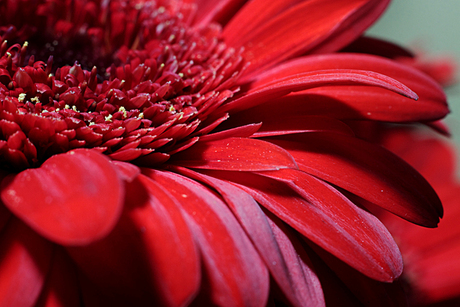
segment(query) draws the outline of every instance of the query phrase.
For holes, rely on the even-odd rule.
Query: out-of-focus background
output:
[[[450,56],[458,62],[457,68],[460,69],[460,0],[393,0],[388,9],[377,23],[367,31],[367,34],[377,37],[386,39],[404,46],[421,48],[431,56]],[[446,120],[453,134],[452,139],[456,143],[458,160],[457,165],[460,165],[460,84],[447,89],[447,93],[451,111]],[[457,73],[457,80],[460,81],[460,73]]]

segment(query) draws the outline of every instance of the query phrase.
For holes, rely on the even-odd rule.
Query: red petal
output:
[[[45,278],[50,267],[53,246],[50,242],[39,236],[17,219],[12,218],[3,232],[0,241],[0,306],[33,306],[38,298],[43,286]]]
[[[274,140],[273,142],[287,149],[294,157],[302,170],[340,187],[365,199],[414,223],[430,227],[435,227],[439,221],[439,216],[442,216],[442,207],[439,199],[434,190],[419,173],[399,158],[383,148],[352,137],[341,134],[316,133],[304,134],[301,139],[297,136],[297,141],[288,141]]]
[[[286,63],[274,68],[260,76],[258,82],[265,84],[301,73],[334,68],[339,69],[349,69],[370,70],[393,78],[406,85],[418,95],[420,99],[416,101],[385,90],[381,88],[357,85],[347,86],[326,86],[292,94],[280,99],[275,103],[264,104],[265,112],[276,113],[280,116],[293,110],[303,114],[332,116],[337,118],[366,119],[388,121],[432,121],[445,116],[448,112],[446,97],[442,89],[436,82],[426,75],[411,67],[391,60],[375,56],[359,54],[342,54],[335,54],[303,57]],[[249,111],[257,114],[259,107]]]
[[[59,247],[55,247],[54,252],[52,265],[50,271],[47,276],[45,285],[40,297],[40,298],[34,307],[76,307],[80,306],[80,295],[77,283],[77,276],[74,265],[67,254]]]
[[[307,52],[322,43],[328,44],[328,49],[335,48],[339,49],[359,36],[378,16],[389,1],[339,0],[324,1],[320,0],[310,0],[301,2],[262,24],[255,23],[254,27],[248,26],[243,34],[232,37],[233,33],[240,33],[230,25],[226,30],[224,36],[230,46],[245,46],[244,56],[252,64],[248,71],[253,72],[280,62],[295,55]],[[256,16],[265,9],[265,4],[258,2],[255,10],[250,6],[240,13],[241,19],[252,20],[251,16]]]
[[[1,196],[4,203],[12,212],[40,234],[51,240],[60,244],[69,245],[87,244],[103,237],[111,231],[120,216],[124,192],[122,184],[114,167],[105,156],[90,150],[76,150],[68,153],[54,156],[48,159],[39,169],[28,169],[11,178],[10,182],[2,187]]]
[[[105,238],[85,247],[74,247],[68,249],[72,257],[82,269],[87,277],[101,290],[103,295],[110,297],[126,305],[149,305],[185,306],[192,300],[198,290],[200,282],[200,265],[197,250],[191,233],[179,208],[181,205],[168,193],[169,187],[165,188],[143,175],[139,175],[133,182],[127,185],[125,209],[119,222],[112,232]]]
[[[270,219],[269,220],[270,226],[273,230],[275,238],[279,245],[292,277],[295,291],[301,305],[302,306],[325,306],[324,296],[320,282],[317,275],[313,269],[313,266],[307,254],[303,249],[300,243],[292,230],[287,227],[282,221],[269,215]]]
[[[219,192],[252,241],[273,277],[290,302],[295,306],[302,306],[313,301],[318,301],[318,296],[322,296],[321,287],[319,286],[319,292],[311,291],[310,286],[315,284],[312,280],[299,282],[298,278],[303,273],[298,274],[299,263],[291,259],[285,260],[282,254],[286,254],[286,248],[280,249],[271,228],[265,215],[253,198],[243,191],[230,183],[183,168],[176,168],[180,173],[209,185]],[[304,293],[306,296],[299,295]]]
[[[266,268],[244,232],[225,204],[205,187],[197,183],[176,174],[149,170],[148,175],[171,193],[177,199],[181,201],[181,207],[187,214],[187,220],[195,236],[196,241],[200,248],[210,288],[209,293],[214,303],[219,305],[250,306],[265,306],[268,296],[268,276]]]
[[[327,70],[322,70],[310,71],[284,76],[271,76],[251,84],[252,89],[241,97],[234,100],[224,105],[219,112],[226,112],[230,111],[233,113],[253,107],[284,96],[292,92],[296,92],[316,88],[328,88],[332,85],[338,86],[351,85],[361,85],[372,86],[369,88],[381,87],[384,92],[388,90],[413,99],[418,99],[418,96],[413,91],[403,84],[396,80],[384,75],[370,71],[360,70],[338,69],[331,69]],[[352,93],[356,96],[356,91]]]
[[[173,156],[171,162],[174,164],[187,167],[205,169],[216,169],[242,171],[250,171],[273,170],[284,168],[297,168],[295,162],[291,156],[281,148],[268,142],[253,139],[243,138],[229,138],[227,139],[205,142],[199,142],[189,149]]]
[[[235,182],[261,204],[305,236],[361,272],[374,279],[387,282],[391,281],[400,275],[402,270],[402,260],[398,249],[391,236],[381,222],[372,215],[356,206],[336,190],[327,184],[301,171],[287,169],[278,171],[260,172],[267,176],[272,176],[279,179],[275,180],[248,173],[224,172],[211,172],[212,176],[226,179]]]

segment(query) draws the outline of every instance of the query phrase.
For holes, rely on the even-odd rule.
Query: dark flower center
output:
[[[215,117],[212,112],[236,92],[235,82],[244,64],[241,54],[219,40],[220,30],[215,24],[203,29],[192,28],[187,23],[187,13],[174,6],[157,6],[154,2],[132,1],[74,1],[72,8],[64,5],[64,1],[23,1],[22,5],[0,15],[9,16],[0,27],[2,38],[0,53],[0,161],[1,167],[16,170],[38,166],[50,156],[81,147],[99,150],[113,159],[152,164],[164,162],[169,156],[194,144],[199,136],[207,133],[224,120],[225,116]]]

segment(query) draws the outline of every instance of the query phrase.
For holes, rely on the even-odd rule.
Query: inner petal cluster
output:
[[[240,51],[229,48],[220,39],[220,27],[212,25],[197,30],[187,24],[185,15],[174,11],[175,7],[158,6],[151,2],[114,1],[99,3],[74,1],[80,9],[80,15],[74,13],[69,20],[67,12],[56,11],[47,27],[48,31],[37,33],[38,29],[34,24],[7,24],[0,27],[2,38],[0,53],[0,157],[2,167],[17,170],[37,166],[53,155],[77,148],[94,148],[116,160],[153,164],[163,162],[172,154],[190,146],[224,120],[225,116],[215,118],[210,114],[238,90],[235,83],[245,64]],[[47,59],[39,58],[56,47],[69,45],[73,39],[91,44],[75,51],[75,64],[60,66],[54,63],[68,62],[67,53],[57,53]],[[92,24],[87,21],[85,10],[100,12]],[[45,2],[37,7],[37,11],[53,11],[52,2]],[[86,67],[88,63],[107,62],[107,67]],[[37,37],[42,39],[43,46],[37,45]],[[28,42],[27,35],[32,39],[33,44]],[[94,54],[88,54],[87,50],[93,50]],[[81,64],[77,55],[82,56]],[[17,22],[14,17],[10,22]]]

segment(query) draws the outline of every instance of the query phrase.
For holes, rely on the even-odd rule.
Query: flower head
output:
[[[197,1],[187,0],[141,1],[114,0],[36,1],[6,1],[1,10],[0,82],[0,162],[2,166],[1,209],[4,217],[1,265],[8,271],[0,279],[1,304],[45,304],[164,305],[212,304],[230,306],[265,306],[270,299],[296,305],[325,305],[323,273],[338,261],[372,280],[391,282],[401,274],[402,260],[397,246],[383,224],[363,207],[370,202],[417,224],[435,228],[443,211],[436,193],[421,175],[392,153],[356,137],[344,120],[399,122],[432,122],[448,114],[444,93],[437,83],[416,69],[381,56],[359,53],[362,32],[382,13],[389,1],[366,0],[302,1]],[[355,40],[355,52],[338,52]]]

